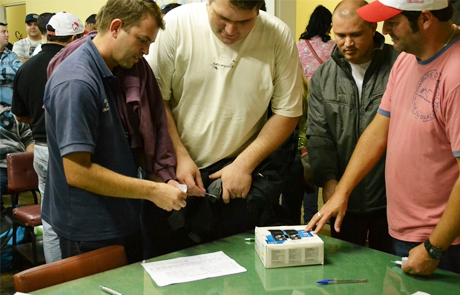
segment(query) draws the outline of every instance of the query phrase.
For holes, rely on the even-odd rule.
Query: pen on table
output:
[[[245,241],[250,242],[254,242],[255,240],[255,238],[245,238]]]
[[[349,280],[342,280],[328,279],[324,279],[326,280],[321,280],[317,281],[317,283],[322,284],[333,284],[350,283],[356,283],[367,282],[367,279],[363,279]]]
[[[100,286],[101,290],[102,290],[107,293],[113,295],[121,295],[123,294],[116,291],[104,286]]]

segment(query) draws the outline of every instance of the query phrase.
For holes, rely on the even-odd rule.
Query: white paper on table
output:
[[[171,259],[162,261],[143,263],[141,264],[147,272],[156,283],[160,287],[172,284],[188,282],[239,273],[246,272],[247,270],[221,251],[212,253],[185,257]]]

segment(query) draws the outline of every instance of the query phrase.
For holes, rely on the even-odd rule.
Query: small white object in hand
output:
[[[392,262],[398,265],[402,265],[401,266],[405,264],[407,262],[408,258],[409,257],[402,257],[402,258],[401,260],[393,261]]]
[[[187,193],[187,185],[185,184],[180,184],[179,183],[178,188],[185,193]]]

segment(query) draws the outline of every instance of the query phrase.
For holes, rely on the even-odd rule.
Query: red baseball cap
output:
[[[358,9],[357,8],[357,13],[365,20],[369,22],[378,22],[387,20],[399,14],[403,11],[412,11],[435,10],[439,10],[447,7],[450,0],[416,0],[418,1],[410,0],[377,0]]]

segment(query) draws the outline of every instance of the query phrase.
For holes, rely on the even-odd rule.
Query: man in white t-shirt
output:
[[[152,45],[150,54],[147,58],[154,71],[162,92],[168,115],[169,130],[177,153],[177,175],[180,182],[187,185],[189,196],[204,197],[206,192],[210,193],[208,185],[214,181],[221,182],[215,194],[220,199],[220,188],[222,197],[217,203],[223,219],[217,222],[239,221],[244,224],[244,219],[253,219],[240,228],[235,223],[232,230],[223,229],[221,234],[227,235],[264,222],[260,220],[260,214],[273,209],[267,200],[254,200],[253,196],[258,192],[263,195],[274,194],[273,200],[279,198],[278,188],[254,188],[261,178],[269,178],[264,171],[274,171],[268,157],[283,144],[293,131],[302,112],[302,73],[299,63],[295,41],[288,27],[276,17],[259,10],[264,1],[210,0],[206,3],[187,4],[170,11],[165,17],[166,27],[164,31],[160,31],[156,42]],[[248,213],[246,204],[255,206],[257,213]],[[227,215],[223,212],[233,208],[234,212]],[[274,114],[270,117],[266,116],[269,110]],[[197,208],[203,208],[204,204],[199,204]],[[193,198],[199,201],[207,198]],[[273,178],[274,184],[279,175]]]
[[[14,43],[12,51],[16,53],[23,62],[27,61],[32,55],[36,47],[40,44],[42,36],[37,24],[38,19],[39,15],[33,13],[27,15],[25,20],[28,37],[22,39]]]

